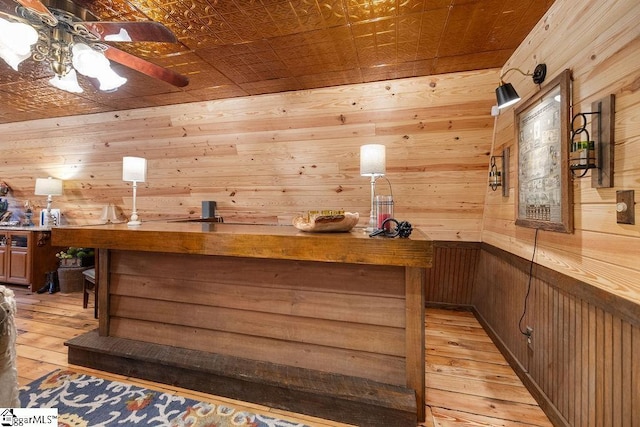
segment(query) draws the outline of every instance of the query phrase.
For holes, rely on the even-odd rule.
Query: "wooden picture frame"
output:
[[[571,98],[571,71],[566,69],[515,110],[515,124],[517,147],[516,219],[516,225],[520,226],[567,233],[573,232],[573,201],[569,163],[570,110]]]

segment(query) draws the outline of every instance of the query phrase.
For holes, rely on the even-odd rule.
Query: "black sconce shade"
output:
[[[500,80],[500,86],[495,90],[496,94],[498,106],[499,109],[512,105],[521,99],[513,87],[511,83],[504,83],[503,79],[506,75],[508,73],[512,71],[517,71],[525,76],[531,76],[534,83],[539,85],[545,80],[546,74],[546,64],[542,63],[536,66],[533,73],[526,73],[517,68],[510,68],[501,75]]]
[[[498,108],[503,108],[513,104],[519,101],[520,97],[517,93],[513,87],[511,83],[506,83],[500,85],[495,91],[496,93]]]

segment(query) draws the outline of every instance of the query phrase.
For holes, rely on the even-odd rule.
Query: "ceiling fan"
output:
[[[36,61],[48,62],[55,76],[49,81],[53,86],[72,92],[83,92],[78,83],[76,71],[87,77],[103,91],[113,91],[127,81],[111,69],[109,60],[113,61],[152,77],[159,79],[178,87],[185,87],[189,81],[187,77],[178,73],[121,50],[105,42],[161,42],[176,43],[177,39],[171,31],[161,23],[152,21],[134,21],[128,22],[100,21],[86,9],[73,3],[69,0],[44,0],[47,5],[40,0],[14,0],[0,0],[0,57],[17,71],[19,63],[30,57]]]

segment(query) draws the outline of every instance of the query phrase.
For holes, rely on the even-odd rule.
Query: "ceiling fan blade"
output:
[[[151,21],[111,22],[113,21],[87,21],[79,23],[95,35],[100,37],[102,41],[124,41],[165,42],[176,43],[178,38],[165,26],[159,22]]]
[[[58,24],[58,20],[44,4],[39,0],[16,0],[19,4],[35,13],[46,23],[51,26],[55,26]]]
[[[189,81],[187,77],[171,70],[157,65],[138,57],[118,49],[109,45],[104,53],[107,58],[128,67],[150,76],[164,81],[178,87],[183,87],[188,85]]]

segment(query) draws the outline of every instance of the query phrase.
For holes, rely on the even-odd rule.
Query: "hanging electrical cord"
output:
[[[524,301],[523,311],[518,324],[519,329],[522,335],[529,337],[531,335],[530,331],[522,328],[522,322],[526,314],[527,310],[527,304],[531,289],[533,268],[535,257],[537,245],[538,233],[539,229],[535,230],[534,240],[533,251],[531,259],[528,280],[527,290]]]

